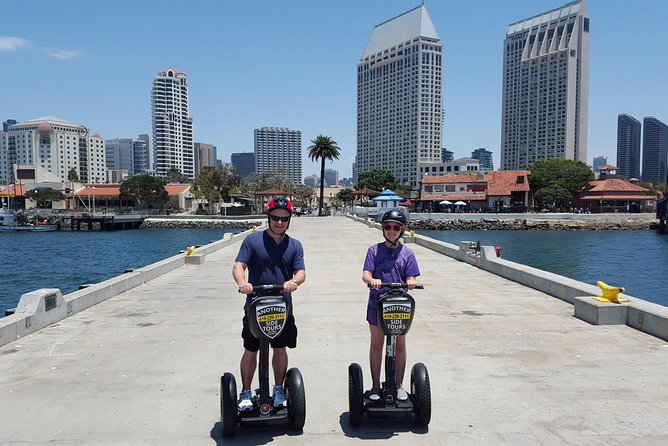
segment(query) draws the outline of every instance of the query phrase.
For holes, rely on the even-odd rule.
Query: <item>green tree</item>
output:
[[[321,160],[320,179],[319,216],[322,216],[322,212],[324,199],[324,178],[325,164],[326,160],[332,161],[339,158],[341,150],[333,139],[328,136],[318,135],[315,139],[311,141],[312,145],[308,149],[308,156],[313,161]]]
[[[260,207],[259,200],[255,194],[260,191],[271,189],[276,189],[284,191],[290,196],[294,190],[294,185],[291,180],[290,180],[286,171],[278,170],[252,174],[243,179],[240,186],[240,190],[243,194],[254,197],[254,204],[257,211]]]
[[[67,180],[71,182],[79,182],[79,176],[76,169],[74,167],[69,169]]]
[[[167,183],[173,183],[186,184],[190,182],[189,178],[182,174],[182,173],[179,169],[175,167],[171,167],[168,171],[166,175],[165,179]]]
[[[367,187],[373,190],[381,191],[384,189],[390,189],[396,192],[399,187],[392,172],[380,169],[376,169],[368,172],[364,172],[359,175],[359,179],[356,186],[358,190]]]
[[[574,198],[587,183],[595,179],[594,173],[590,167],[581,161],[558,159],[538,160],[529,167],[531,174],[529,178],[530,186],[533,192],[535,200],[540,203],[541,198],[545,198],[547,202],[552,202],[554,207],[556,202],[560,202],[559,207],[572,207]],[[569,194],[568,200],[564,202],[563,189]],[[551,187],[549,191],[540,194],[540,190]]]
[[[345,204],[345,205],[352,206],[355,197],[352,195],[353,191],[353,189],[349,188],[344,188],[336,194],[336,198],[341,202]]]
[[[52,206],[53,201],[61,201],[66,199],[65,195],[59,191],[55,191],[50,188],[35,188],[25,193],[25,196],[33,201],[37,204],[37,208],[48,208]]]
[[[196,199],[205,199],[209,204],[209,210],[212,215],[215,211],[215,205],[219,203],[221,199],[229,199],[230,191],[239,185],[240,181],[239,177],[234,174],[231,168],[225,167],[213,168],[215,167],[205,166],[197,177],[191,182],[191,192]]]
[[[131,177],[120,185],[120,198],[122,199],[135,201],[135,206],[140,207],[153,208],[162,206],[168,201],[169,197],[167,192],[164,186],[166,182],[161,178],[152,176],[148,174],[139,174]]]
[[[305,207],[312,207],[315,196],[314,192],[312,188],[306,185],[300,185],[295,188],[294,193],[296,199],[300,200]]]
[[[535,194],[534,198],[539,207],[549,209],[555,211],[561,208],[569,207],[572,202],[572,194],[565,188],[557,183],[538,190]]]

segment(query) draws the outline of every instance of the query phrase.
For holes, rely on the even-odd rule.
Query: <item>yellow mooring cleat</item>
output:
[[[607,284],[601,281],[597,281],[597,285],[602,291],[602,296],[593,298],[599,301],[617,303],[628,302],[628,299],[619,298],[619,294],[625,291],[625,287],[614,287]]]
[[[193,254],[195,250],[195,246],[189,246],[191,247],[187,247],[185,254],[188,256]]]

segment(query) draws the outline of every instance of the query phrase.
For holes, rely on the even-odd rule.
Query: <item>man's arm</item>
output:
[[[284,283],[284,290],[287,292],[292,292],[297,290],[298,286],[304,283],[306,279],[306,275],[305,270],[298,270],[293,274],[293,278],[289,280]]]
[[[242,262],[236,261],[233,266],[232,274],[235,281],[238,286],[239,293],[246,294],[251,294],[253,291],[253,285],[247,282],[245,273],[248,266]]]

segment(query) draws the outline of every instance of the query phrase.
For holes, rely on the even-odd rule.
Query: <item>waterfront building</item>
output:
[[[8,127],[8,131],[2,135],[3,142],[0,146],[0,183],[8,184],[16,180],[14,169],[14,165],[33,165],[51,173],[56,178],[63,182],[67,181],[70,169],[74,169],[81,182],[105,182],[107,177],[105,155],[105,145],[99,134],[90,135],[89,131],[85,126],[72,123],[56,117],[47,116],[14,124]]]
[[[339,174],[338,170],[332,169],[325,169],[324,173],[325,183],[328,186],[333,187],[337,187],[339,182]]]
[[[566,159],[587,162],[588,94],[589,85],[590,23],[585,1],[570,2],[562,7],[514,23],[508,26],[504,42],[501,151],[501,170],[527,169],[534,161],[546,159]]]
[[[217,147],[211,144],[194,142],[195,171],[196,177],[201,172],[202,168],[206,166],[215,168],[217,160]]]
[[[286,128],[268,127],[254,130],[255,173],[279,172],[283,172],[288,179],[296,185],[302,184],[302,138],[301,131]]]
[[[173,67],[168,69],[159,71],[154,78],[151,96],[153,141],[153,170],[157,176],[166,177],[171,168],[176,168],[185,176],[193,179],[195,175],[193,135],[193,120],[189,115],[187,74]]]
[[[653,117],[645,117],[643,121],[643,150],[642,173],[642,180],[656,185],[666,181],[668,154],[668,126],[661,121]]]
[[[652,195],[649,190],[631,182],[618,178],[614,178],[606,177],[606,178],[590,182],[584,186],[580,193],[576,202],[576,207],[580,207],[587,210],[592,213],[629,212],[653,212],[656,199],[656,195]]]
[[[493,153],[485,148],[478,148],[472,152],[471,158],[479,160],[480,167],[479,170],[484,172],[487,171],[494,171],[493,158]]]
[[[628,179],[633,178],[640,179],[641,152],[641,147],[640,143],[641,137],[641,123],[633,117],[627,114],[620,114],[618,117],[617,140],[617,174]]]
[[[145,143],[146,157],[146,167],[144,171],[148,173],[153,173],[153,152],[151,148],[149,134],[139,134],[137,139]]]
[[[17,123],[17,120],[12,119],[8,119],[3,122],[3,132],[7,132],[9,128],[9,126],[13,125]]]
[[[233,166],[236,175],[243,179],[255,172],[255,154],[252,152],[244,152],[240,153],[231,153],[231,162]]]
[[[108,170],[125,171],[126,177],[148,172],[148,149],[145,140],[126,138],[114,138],[105,140],[105,148],[106,166]],[[118,174],[113,176],[119,178]],[[124,178],[121,174],[120,178]]]
[[[392,172],[397,182],[402,185],[417,189],[420,178],[419,163],[436,163],[441,161],[443,111],[443,45],[435,29],[425,6],[421,5],[374,27],[370,38],[357,67],[357,145],[355,179],[362,173],[380,169]]]
[[[460,175],[467,174],[476,174],[480,169],[480,162],[478,159],[470,158],[460,158],[449,162],[433,163],[419,163],[419,169],[421,176],[426,176],[443,175],[448,173],[452,173]]]
[[[446,149],[447,148],[442,148],[442,162],[449,162],[454,160],[454,152]]]

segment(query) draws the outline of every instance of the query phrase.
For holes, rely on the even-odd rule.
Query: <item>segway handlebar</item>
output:
[[[253,286],[253,291],[257,293],[258,292],[280,291],[284,290],[283,289],[283,284],[269,284],[265,285],[259,285]]]
[[[386,288],[395,289],[404,288],[408,288],[408,284],[403,282],[383,282],[380,284],[380,288]],[[424,285],[422,284],[416,284],[415,289],[424,289]],[[371,288],[371,284],[367,284],[367,288]]]

